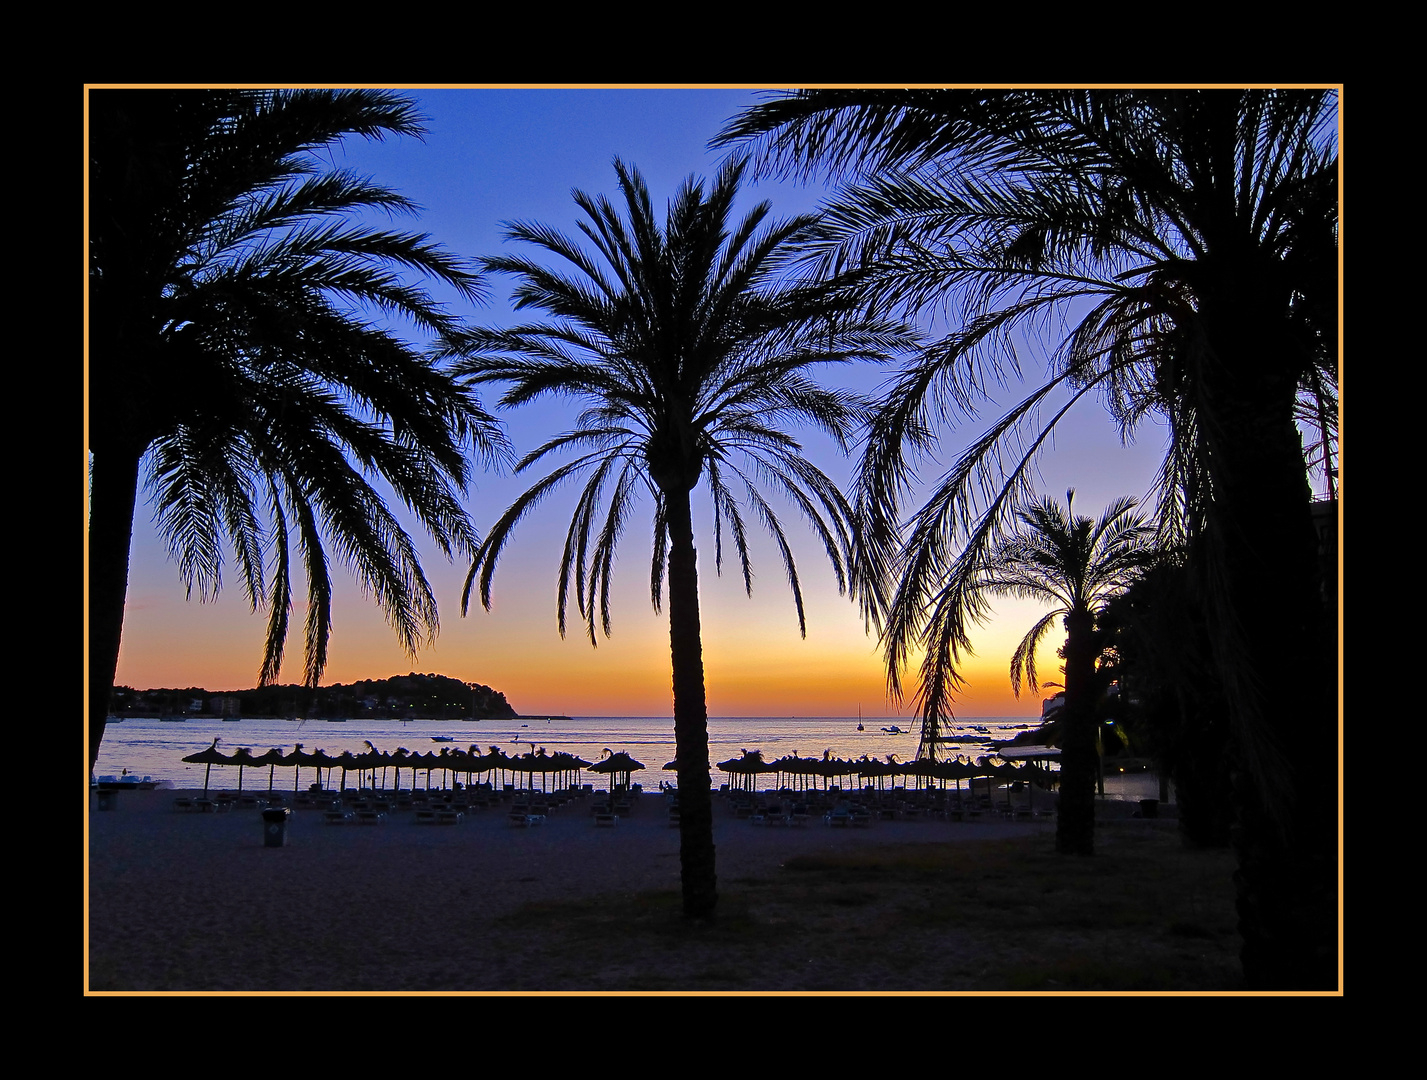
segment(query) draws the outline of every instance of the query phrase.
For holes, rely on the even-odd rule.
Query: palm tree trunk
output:
[[[1092,692],[1094,673],[1093,616],[1087,611],[1078,611],[1066,617],[1065,674],[1065,703],[1063,708],[1061,754],[1061,788],[1057,814],[1056,848],[1059,853],[1089,856],[1094,853],[1094,830],[1096,779],[1098,759],[1095,743],[1095,719]]]
[[[1239,928],[1244,940],[1242,958],[1247,985],[1254,990],[1330,989],[1337,985],[1337,784],[1331,749],[1337,745],[1335,661],[1332,630],[1318,591],[1317,552],[1300,434],[1291,416],[1295,382],[1291,363],[1272,364],[1274,344],[1254,324],[1255,320],[1231,309],[1214,336],[1240,345],[1230,361],[1206,373],[1207,397],[1217,405],[1215,496],[1209,539],[1219,544],[1224,584],[1235,623],[1213,627],[1219,668],[1239,677],[1227,688],[1232,710]]]
[[[89,603],[88,678],[89,764],[92,773],[105,730],[120,649],[125,603],[141,447],[117,445],[100,447],[93,452],[91,464],[89,514]]]
[[[702,658],[696,552],[693,539],[689,490],[683,489],[665,492],[670,536],[669,567],[669,607],[677,770],[679,790],[681,877],[684,915],[695,918],[712,918],[717,900],[708,746],[707,709]]]

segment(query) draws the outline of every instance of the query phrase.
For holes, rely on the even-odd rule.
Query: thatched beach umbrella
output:
[[[800,758],[795,750],[791,755],[787,755],[772,762],[771,766],[780,776],[784,775],[803,779],[802,787],[807,788],[806,779],[815,774],[818,767],[821,763],[817,759],[809,758]]]
[[[511,759],[497,746],[492,745],[482,760],[482,770],[494,772],[498,775],[493,786],[498,788],[504,786],[504,773],[513,767]]]
[[[343,775],[341,781],[341,790],[345,792],[347,775],[348,770],[360,771],[362,767],[361,763],[351,751],[343,751],[335,760],[334,764],[339,765],[343,770]]]
[[[330,771],[338,762],[322,749],[318,748],[309,755],[310,763],[318,770],[318,787],[324,789],[330,784]],[[327,783],[323,784],[322,771],[324,767],[328,769],[328,776]]]
[[[774,771],[776,767],[763,761],[762,752],[758,750],[750,750],[743,748],[741,757],[717,763],[716,767],[723,771],[743,778],[737,786],[744,787],[753,791],[756,787],[755,777],[759,774]]]
[[[245,766],[252,766],[256,760],[253,756],[250,749],[245,747],[238,747],[230,758],[230,763],[238,765],[239,770],[238,785],[238,791],[242,792],[242,771]]]
[[[371,787],[377,788],[376,769],[383,768],[383,781],[382,785],[384,789],[384,770],[390,759],[390,755],[378,751],[370,740],[364,740],[364,745],[368,748],[366,753],[357,755],[357,759],[362,769],[372,771]]]
[[[399,747],[392,753],[392,765],[395,770],[395,788],[400,791],[400,771],[402,767],[408,765],[412,756],[410,751],[404,747]],[[415,783],[415,770],[413,765],[413,776],[412,783],[414,789]]]
[[[210,747],[181,759],[184,763],[202,763],[206,764],[203,796],[206,800],[209,783],[209,776],[212,764],[226,765],[231,763],[231,759],[216,749],[220,739],[216,737]]]
[[[280,763],[285,766],[291,766],[295,768],[294,781],[294,792],[299,791],[300,775],[300,770],[303,765],[313,764],[312,755],[303,752],[303,744],[294,744],[294,750],[283,757]]]
[[[610,775],[611,791],[617,783],[621,783],[627,789],[630,784],[630,778],[633,771],[643,770],[647,767],[624,751],[616,753],[606,747],[604,751],[607,756],[589,766],[590,771]]]
[[[273,782],[275,766],[284,763],[284,754],[279,748],[273,748],[252,760],[252,765],[270,764],[269,792],[273,791]]]
[[[577,756],[565,751],[560,751],[552,756],[552,768],[563,776],[563,786],[568,787],[572,784],[578,784],[581,770],[590,767],[591,763]]]

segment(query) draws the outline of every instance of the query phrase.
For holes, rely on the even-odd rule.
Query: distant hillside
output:
[[[128,687],[116,687],[110,704],[112,716],[216,715],[258,718],[349,718],[512,719],[518,715],[501,693],[484,684],[463,682],[445,675],[415,673],[311,689],[293,684],[214,694],[201,688],[135,690]]]

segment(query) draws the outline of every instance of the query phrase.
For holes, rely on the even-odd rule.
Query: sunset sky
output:
[[[410,90],[429,122],[427,140],[354,141],[333,150],[331,162],[372,176],[422,205],[421,218],[395,224],[427,232],[453,252],[473,257],[512,249],[501,240],[501,222],[529,218],[578,236],[571,188],[614,195],[614,156],[641,169],[659,209],[691,172],[712,179],[724,154],[707,150],[708,140],[739,110],[760,100],[752,90],[451,90]],[[463,618],[458,603],[467,565],[452,565],[424,542],[424,565],[442,609],[438,642],[413,659],[402,652],[379,610],[340,567],[326,684],[416,671],[437,672],[494,686],[519,712],[579,715],[659,715],[671,712],[667,617],[654,613],[649,602],[649,504],[625,537],[615,578],[613,635],[592,648],[573,612],[570,635],[562,641],[555,622],[557,565],[576,490],[572,487],[525,519],[499,565],[490,613],[476,606]],[[799,526],[791,529],[808,609],[808,638],[800,639],[794,606],[775,552],[761,535],[754,543],[754,596],[747,598],[735,566],[714,577],[706,487],[695,492],[706,681],[710,715],[907,715],[910,699],[899,708],[887,701],[879,652],[851,603],[839,594],[816,538]],[[216,602],[187,601],[178,575],[152,525],[152,508],[142,495],[136,519],[118,684],[139,688],[201,686],[217,692],[256,684],[266,616],[252,613],[234,574]],[[1061,499],[1074,486],[1077,512],[1095,516],[1116,496],[1146,494],[1163,453],[1162,438],[1148,427],[1135,447],[1121,448],[1114,426],[1097,402],[1085,402],[1042,460],[1040,492]],[[977,656],[964,672],[970,686],[955,707],[960,716],[1038,716],[1039,697],[1013,698],[1007,673],[1011,651],[1043,609],[1006,601],[977,640]],[[482,533],[540,473],[515,477],[478,474],[467,506]],[[568,426],[571,413],[542,405],[503,415],[518,453]],[[764,182],[746,188],[741,207],[769,198],[778,218],[813,209],[823,190]],[[465,312],[472,323],[510,323],[509,281],[495,277],[487,304]],[[841,481],[850,471],[829,445],[809,435],[808,457]],[[301,679],[301,605],[294,615],[282,681]],[[946,432],[932,482],[980,428]],[[1062,635],[1053,635],[1039,662],[1043,678],[1055,679]],[[886,375],[868,369],[853,376],[862,388],[875,388]]]

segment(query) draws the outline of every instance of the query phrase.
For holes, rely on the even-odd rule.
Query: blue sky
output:
[[[578,214],[570,189],[613,194],[615,155],[643,171],[657,208],[691,172],[711,178],[724,155],[706,143],[733,114],[760,99],[753,90],[540,90],[444,89],[409,91],[429,120],[426,140],[355,141],[332,149],[331,163],[370,175],[423,206],[421,217],[396,224],[429,233],[451,251],[471,257],[503,251],[502,221],[533,219],[574,234]],[[648,603],[648,529],[630,531],[616,578],[614,637],[595,649],[575,632],[562,642],[554,625],[556,569],[569,513],[554,499],[524,523],[495,580],[495,611],[458,612],[465,565],[452,566],[424,544],[443,619],[438,643],[414,660],[402,653],[378,611],[343,574],[326,683],[419,670],[495,685],[522,712],[661,714],[669,710],[667,625]],[[728,715],[888,712],[877,650],[848,601],[840,597],[815,541],[803,532],[794,539],[809,609],[808,640],[799,639],[794,609],[775,554],[755,546],[756,585],[750,601],[736,573],[716,581],[706,553],[700,563],[710,713]],[[201,685],[213,690],[252,686],[256,682],[264,623],[234,587],[212,603],[189,602],[150,522],[151,510],[141,503],[136,522],[124,642],[117,682],[137,687]],[[1120,447],[1113,425],[1096,403],[1086,402],[1064,427],[1042,465],[1042,493],[1059,497],[1074,485],[1077,511],[1096,514],[1111,498],[1148,490],[1163,446],[1152,430],[1132,449]],[[1034,606],[1006,604],[978,643],[979,662],[960,715],[1033,715],[1039,701],[1011,699],[1006,671],[1011,649],[1038,616]],[[467,505],[482,532],[533,478],[479,475]],[[764,182],[747,187],[741,209],[767,198],[780,218],[813,209],[825,193],[816,187]],[[567,425],[559,407],[540,406],[505,416],[518,451],[524,451]],[[509,283],[495,278],[486,305],[463,313],[476,323],[510,323]],[[809,458],[839,478],[849,466],[816,437],[808,442]],[[977,429],[947,434],[941,458],[944,468]],[[282,679],[300,679],[300,643],[294,634]],[[865,390],[877,386],[883,375],[870,369],[851,376]],[[1055,677],[1054,640],[1041,663],[1042,675]]]

